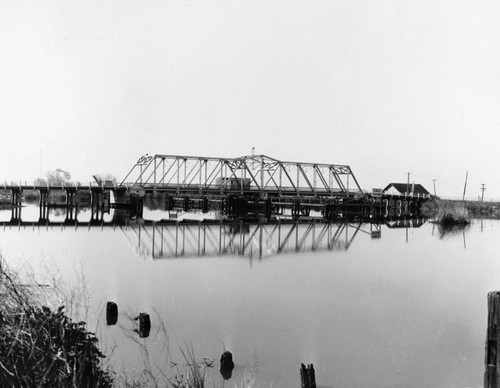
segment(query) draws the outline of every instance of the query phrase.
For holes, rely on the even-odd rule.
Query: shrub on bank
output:
[[[0,382],[2,387],[80,387],[84,388],[103,387],[111,387],[112,381],[110,375],[102,368],[100,360],[104,357],[96,345],[98,341],[94,334],[87,331],[84,322],[74,322],[65,315],[63,306],[54,311],[46,307],[36,307],[35,296],[27,287],[20,285],[0,266]]]
[[[438,222],[441,226],[446,227],[463,226],[468,225],[470,224],[470,220],[468,215],[461,212],[445,212],[438,220]]]

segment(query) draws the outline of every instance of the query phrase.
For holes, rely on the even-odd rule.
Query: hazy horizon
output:
[[[74,180],[88,182],[95,173],[109,173],[123,179],[139,156],[147,153],[202,156],[235,157],[250,154],[252,146],[260,153],[282,160],[350,165],[361,187],[367,190],[394,182],[407,182],[407,172],[411,172],[410,182],[421,183],[432,193],[435,178],[437,195],[462,197],[466,170],[469,174],[466,198],[477,199],[482,184],[486,184],[485,200],[500,199],[500,180],[495,167],[500,164],[500,109],[500,2],[427,1],[413,2],[396,0],[365,2],[337,1],[207,1],[203,2],[155,1],[56,1],[48,3],[29,1],[0,3],[0,84],[0,134],[0,181],[31,181],[46,171],[61,168],[70,172]]]

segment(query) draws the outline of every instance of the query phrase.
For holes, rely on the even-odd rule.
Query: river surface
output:
[[[186,364],[179,349],[193,348],[197,360],[214,359],[213,367],[205,369],[209,380],[217,386],[239,387],[244,376],[255,375],[254,387],[300,387],[300,363],[314,363],[318,387],[482,387],[483,380],[488,291],[500,290],[500,223],[495,220],[476,220],[466,232],[442,236],[434,225],[419,220],[405,226],[394,223],[378,225],[351,223],[317,224],[173,224],[138,222],[123,226],[1,226],[0,231],[0,251],[8,264],[24,273],[32,273],[39,284],[54,284],[73,297],[72,311],[78,309],[100,340],[100,345],[112,365],[131,371],[149,369],[157,376],[172,376]],[[234,355],[235,367],[231,380],[224,381],[218,370],[220,356],[226,348]],[[150,314],[152,326],[149,337],[141,339],[133,330],[138,324],[132,319],[142,312]],[[114,301],[119,308],[118,325],[106,326],[105,311],[107,301]],[[145,210],[143,219],[156,221],[173,216],[163,212]],[[38,209],[28,207],[23,210],[23,220],[38,219]],[[10,220],[10,211],[0,211],[0,222]],[[51,221],[64,221],[64,213],[50,215]],[[111,213],[102,219],[106,223],[114,219]],[[90,215],[82,213],[78,220],[90,219]]]

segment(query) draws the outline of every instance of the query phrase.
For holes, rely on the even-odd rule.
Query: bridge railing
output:
[[[70,188],[92,188],[113,189],[117,189],[118,185],[114,181],[112,184],[104,182],[100,183],[89,181],[88,183],[76,182],[70,182],[50,183],[48,182],[42,183],[34,181],[33,182],[29,182],[25,180],[25,181],[14,182],[14,181],[0,183],[0,190],[5,190],[18,189],[27,190],[54,189],[64,190]]]

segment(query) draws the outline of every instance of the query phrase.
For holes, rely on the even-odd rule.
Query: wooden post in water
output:
[[[114,325],[117,323],[118,315],[118,307],[116,303],[112,302],[107,302],[106,311],[106,324],[109,326]]]
[[[135,330],[139,333],[139,338],[145,338],[149,337],[151,326],[151,322],[149,314],[145,313],[140,313],[138,317],[134,319],[139,321],[139,330]]]
[[[234,367],[233,356],[232,358],[232,353],[228,351],[223,351],[225,352],[221,355],[220,364],[220,372],[223,377],[225,380],[229,380],[232,376],[232,372]]]
[[[315,371],[313,365],[314,364],[308,364],[307,366],[302,363],[300,372],[301,378],[301,388],[316,388],[315,375]]]
[[[484,378],[484,388],[499,388],[500,374],[500,357],[499,359],[500,351],[499,347],[500,333],[500,291],[489,292],[487,297],[488,307],[488,313],[487,334],[485,350],[485,360],[486,368]]]

